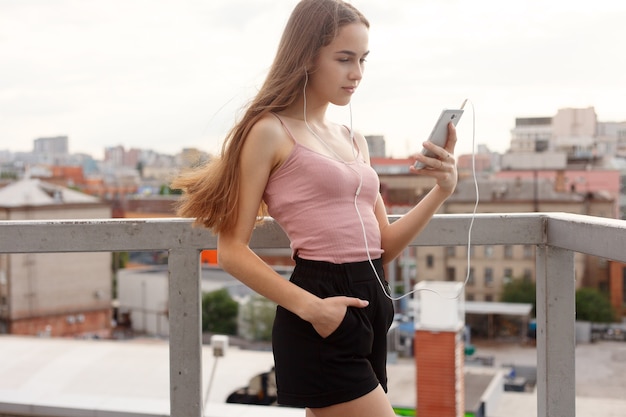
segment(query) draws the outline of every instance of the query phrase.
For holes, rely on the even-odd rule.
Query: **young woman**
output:
[[[340,0],[302,0],[295,8],[285,28],[276,57],[262,88],[228,136],[221,155],[200,170],[182,175],[172,185],[185,191],[179,207],[179,215],[191,218],[218,234],[218,261],[225,270],[254,290],[278,304],[273,334],[273,345],[279,404],[305,408],[308,417],[390,417],[395,415],[386,396],[386,334],[393,318],[393,306],[383,274],[383,265],[396,257],[423,228],[456,186],[457,174],[453,155],[456,139],[454,127],[450,125],[446,148],[425,144],[437,157],[415,156],[427,166],[413,172],[434,177],[438,183],[422,201],[399,220],[390,225],[379,190],[378,177],[369,164],[368,148],[364,137],[347,127],[330,122],[325,116],[329,104],[347,106],[361,81],[368,50],[368,20],[351,5]],[[284,280],[247,246],[257,221],[267,213],[272,216],[289,236],[296,265],[291,280]]]

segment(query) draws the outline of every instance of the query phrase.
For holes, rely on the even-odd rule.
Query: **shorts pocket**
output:
[[[367,356],[371,353],[373,340],[373,330],[371,325],[362,308],[348,307],[344,318],[337,329],[323,340],[323,348],[325,355],[334,356],[332,355],[352,357],[358,356],[363,357]]]
[[[348,322],[347,324],[349,313],[350,315],[350,308],[348,307],[344,316],[342,320],[339,324],[337,328],[327,336],[326,337],[322,337],[322,339],[327,340],[332,339],[334,335],[335,335],[342,332],[344,327],[348,326]]]

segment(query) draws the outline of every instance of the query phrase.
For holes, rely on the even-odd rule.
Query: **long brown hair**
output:
[[[223,144],[220,156],[214,158],[201,168],[182,173],[172,183],[172,188],[183,190],[183,194],[177,205],[177,214],[182,217],[195,217],[195,224],[200,224],[210,229],[215,233],[233,228],[237,220],[240,178],[239,161],[244,142],[253,125],[269,112],[280,112],[295,102],[301,93],[304,83],[306,66],[311,66],[321,47],[328,45],[333,41],[341,27],[351,23],[361,23],[369,28],[369,22],[354,6],[341,0],[302,0],[295,7],[287,23],[281,38],[275,58],[263,85],[246,110],[243,116],[228,133]],[[263,202],[259,209],[259,219],[266,214],[266,208]]]

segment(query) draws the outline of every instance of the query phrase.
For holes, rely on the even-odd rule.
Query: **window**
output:
[[[467,286],[473,286],[474,284],[474,268],[472,267],[470,267],[469,271],[469,275],[466,271]]]
[[[513,272],[512,268],[505,268],[503,274],[504,278],[503,282],[506,284],[510,283],[512,280],[513,276]]]
[[[493,284],[493,270],[491,267],[487,267],[486,269],[485,267],[484,279],[484,283],[486,287],[491,287]]]
[[[429,254],[429,255],[426,256],[426,265],[428,269],[433,268],[434,264],[434,256]]]
[[[488,245],[484,247],[484,253],[486,258],[492,258],[494,254],[494,248],[492,245]]]
[[[456,279],[455,268],[453,267],[447,267],[446,270],[446,281],[455,281]]]
[[[485,301],[489,302],[493,301],[493,296],[491,295],[485,295]]]
[[[523,257],[527,259],[529,259],[533,257],[533,247],[530,245],[524,245],[523,250]]]
[[[532,280],[532,270],[528,268],[526,268],[525,270],[524,268],[523,279],[526,282],[531,282]]]
[[[446,256],[452,258],[456,256],[456,247],[454,246],[449,246],[447,247],[446,248]]]
[[[504,258],[507,259],[512,259],[513,257],[513,246],[511,245],[505,245],[504,248]]]

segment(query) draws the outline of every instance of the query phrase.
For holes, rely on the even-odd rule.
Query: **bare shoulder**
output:
[[[271,165],[275,167],[281,164],[290,152],[293,146],[293,142],[277,117],[267,113],[252,126],[246,138],[245,148],[257,158],[266,158],[271,161]]]
[[[291,141],[287,133],[278,118],[270,114],[266,114],[253,125],[248,135],[248,140],[261,140],[265,142],[275,142],[278,144],[285,142],[289,143]]]
[[[369,149],[365,138],[364,135],[357,131],[353,131],[354,139],[355,140],[358,147],[366,162],[369,163],[370,161]]]

